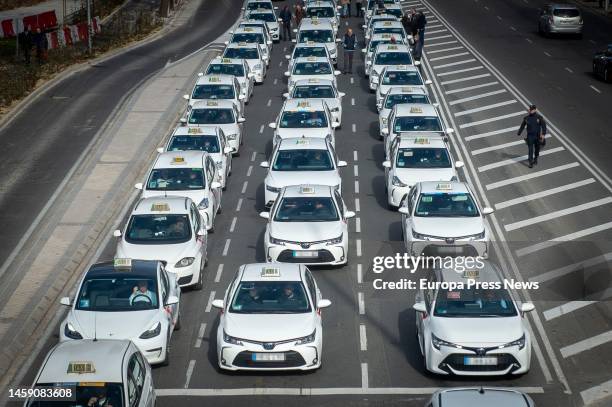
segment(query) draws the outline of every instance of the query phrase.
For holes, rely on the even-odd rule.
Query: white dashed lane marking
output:
[[[195,348],[200,348],[204,337],[207,324],[205,323],[201,323],[196,340],[195,344]]]
[[[205,310],[206,313],[210,312],[212,307],[212,302],[214,301],[216,293],[215,291],[211,291]]]
[[[221,282],[220,281],[223,271],[224,267],[224,265],[222,262],[218,267],[215,278],[215,283]]]
[[[222,254],[222,256],[227,256],[229,249],[231,241],[231,239],[226,239],[226,240]]]

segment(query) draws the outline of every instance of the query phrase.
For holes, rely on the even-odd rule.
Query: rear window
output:
[[[557,17],[570,18],[575,17],[579,17],[581,12],[577,9],[571,8],[559,8],[553,10],[553,15]]]

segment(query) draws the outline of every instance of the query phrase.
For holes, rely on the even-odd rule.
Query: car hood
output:
[[[331,130],[327,127],[319,128],[280,128],[280,127],[276,129],[276,133],[281,137],[308,137],[325,138],[329,134],[331,134]]]
[[[335,221],[333,222],[274,222],[270,223],[270,236],[282,240],[304,242],[313,242],[332,239],[339,237],[343,232],[342,221]]]
[[[524,333],[520,316],[513,317],[464,318],[436,317],[432,320],[432,332],[439,338],[446,341],[467,346],[471,346],[484,347],[501,345],[519,339]]]
[[[415,231],[422,234],[443,237],[459,237],[478,234],[483,232],[484,228],[484,223],[482,217],[465,217],[457,218],[423,217],[413,216],[412,219]]]
[[[100,339],[136,339],[145,331],[149,329],[155,322],[160,311],[157,309],[149,310],[122,312],[96,312],[73,310],[69,320],[85,339],[93,339],[94,337]]]
[[[178,261],[184,257],[189,256],[193,257],[194,253],[190,250],[191,246],[191,242],[180,243],[176,244],[165,244],[161,245],[153,244],[134,244],[128,243],[123,237],[117,246],[117,252],[114,258],[128,258],[144,260],[159,260],[167,262],[168,266],[173,266]]]
[[[313,183],[323,185],[335,186],[341,184],[341,179],[336,169],[331,171],[271,171],[266,178],[265,184],[279,188],[290,185],[311,184]]]
[[[398,177],[403,182],[411,186],[418,182],[435,181],[450,181],[455,174],[452,168],[426,169],[419,169],[397,168],[394,171],[394,175]]]
[[[302,313],[296,314],[241,314],[226,312],[223,328],[228,335],[243,339],[264,342],[275,342],[292,339],[300,338],[312,334],[316,327],[316,321],[315,316],[311,313],[306,314]]]

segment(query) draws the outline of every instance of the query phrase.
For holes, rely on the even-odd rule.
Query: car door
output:
[[[404,223],[404,234],[406,243],[412,240],[413,217],[414,213],[413,212],[415,208],[419,190],[418,184],[411,188],[405,203],[407,207],[408,211],[408,215],[402,215],[405,219]]]
[[[139,359],[140,352],[136,351],[129,356],[128,362],[126,382],[128,401],[128,407],[142,407],[151,405],[149,392],[144,392],[146,382],[147,377],[146,372],[146,366],[141,355]]]
[[[431,289],[420,290],[417,296],[417,301],[424,301],[427,313],[417,313],[416,318],[418,340],[421,352],[425,353],[425,339],[428,335],[429,329],[428,325],[432,311],[432,303],[435,296],[435,290]],[[436,279],[435,272],[430,269],[427,273],[427,280],[435,283]]]
[[[215,217],[217,209],[220,203],[221,195],[221,188],[212,188],[212,183],[218,181],[220,177],[217,170],[216,165],[210,156],[207,156],[205,166],[206,175],[207,183],[209,190],[209,198],[212,202],[213,206],[213,218]]]
[[[175,296],[179,298],[179,302],[172,305],[172,319],[173,323],[176,323],[180,310],[180,302],[181,292],[179,284],[175,274],[169,274],[162,265],[161,272],[162,281],[164,281],[167,286],[167,289],[170,296]],[[202,228],[201,224],[199,228]]]
[[[306,287],[310,295],[312,301],[313,311],[315,312],[317,324],[317,328],[318,332],[322,332],[322,321],[321,312],[317,305],[322,296],[309,269],[305,267],[305,279]]]
[[[400,137],[396,137],[391,143],[391,145],[388,159],[390,160],[391,168],[385,168],[385,179],[387,179],[388,184],[391,185],[390,181],[390,177],[391,177],[395,174],[394,172],[397,160],[397,155]]]
[[[192,232],[194,237],[194,241],[196,246],[196,250],[200,255],[201,261],[205,261],[206,257],[206,241],[207,235],[202,236],[198,236],[199,231],[204,228],[203,226],[199,212],[196,206],[192,203],[190,210],[190,215],[192,228]]]

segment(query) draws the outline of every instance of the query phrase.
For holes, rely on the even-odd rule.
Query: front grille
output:
[[[302,366],[306,364],[302,356],[298,352],[292,351],[283,352],[285,355],[285,361],[273,361],[265,362],[252,360],[253,356],[253,352],[247,351],[243,351],[238,354],[233,361],[233,365],[238,367],[253,368],[294,368]]]
[[[445,365],[450,366],[453,370],[468,372],[482,372],[503,371],[509,368],[512,364],[516,364],[517,368],[521,366],[512,354],[489,354],[484,356],[491,357],[497,357],[498,364],[494,365],[477,366],[471,365],[464,365],[464,357],[469,356],[474,356],[476,355],[456,354],[451,354],[440,363],[439,368],[448,371]]]
[[[334,257],[330,251],[323,249],[319,249],[317,257],[293,257],[293,250],[286,250],[282,251],[278,257],[277,262],[293,263],[325,263],[334,262]]]

